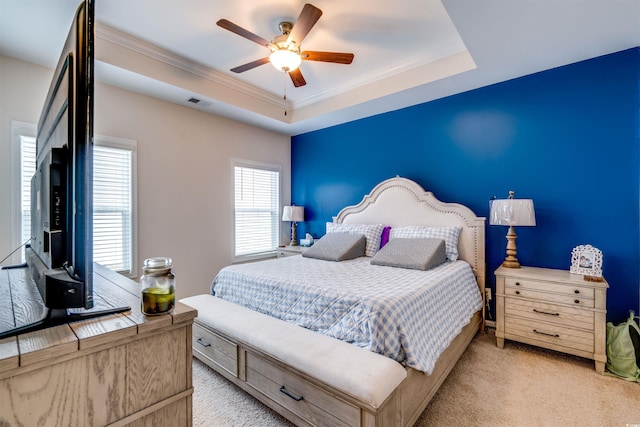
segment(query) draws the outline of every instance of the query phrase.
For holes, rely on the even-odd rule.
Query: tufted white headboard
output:
[[[485,218],[476,216],[472,210],[465,206],[455,203],[446,203],[439,200],[430,192],[425,191],[420,185],[413,181],[405,178],[396,177],[384,181],[379,184],[356,205],[343,208],[333,220],[338,223],[382,224],[394,227],[413,225],[426,226],[461,226],[462,230],[460,234],[458,246],[459,258],[470,264],[476,277],[483,299],[486,276],[485,249]]]

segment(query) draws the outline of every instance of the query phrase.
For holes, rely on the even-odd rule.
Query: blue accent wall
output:
[[[549,70],[411,107],[292,137],[292,203],[305,206],[305,222],[298,225],[299,237],[309,232],[317,238],[325,233],[325,224],[345,206],[358,203],[380,181],[399,175],[416,181],[442,201],[466,204],[478,215],[488,217],[488,200],[492,197],[505,198],[512,189],[516,198],[533,198],[538,226],[517,228],[518,257],[522,265],[564,269],[569,269],[572,248],[582,244],[591,244],[603,251],[603,273],[610,285],[607,304],[609,321],[623,321],[631,308],[638,312],[640,281],[640,47]],[[493,272],[505,257],[507,227],[486,225],[487,284],[495,290]]]

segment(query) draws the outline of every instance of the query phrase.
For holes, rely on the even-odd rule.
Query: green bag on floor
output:
[[[607,336],[606,340],[607,350],[607,358],[606,369],[613,374],[628,381],[640,382],[640,329],[634,320],[634,313],[632,310],[627,321],[619,325],[615,326],[610,322],[607,323]]]

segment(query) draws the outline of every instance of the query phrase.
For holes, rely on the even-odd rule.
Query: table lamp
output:
[[[502,267],[513,268],[519,268],[521,267],[516,256],[517,252],[515,241],[517,237],[513,226],[535,226],[536,224],[533,201],[530,199],[514,199],[514,191],[509,191],[509,198],[505,199],[495,199],[490,201],[490,225],[497,225],[510,226],[506,237],[507,241],[506,252],[506,257],[502,264]]]
[[[291,240],[288,246],[298,246],[297,233],[296,229],[297,227],[296,223],[299,222],[304,221],[304,206],[284,206],[283,209],[282,221],[288,221],[292,222],[291,227]]]

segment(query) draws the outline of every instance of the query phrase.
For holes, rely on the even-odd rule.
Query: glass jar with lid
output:
[[[175,306],[175,276],[172,272],[172,259],[165,257],[156,257],[144,260],[143,273],[140,280],[142,291],[142,295],[141,308],[144,315],[157,315],[171,313]]]

